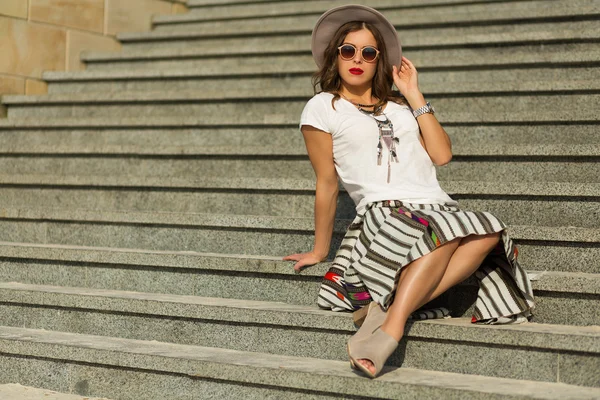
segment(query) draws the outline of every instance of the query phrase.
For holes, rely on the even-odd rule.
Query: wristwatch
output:
[[[428,102],[423,106],[417,109],[412,111],[413,114],[415,118],[419,117],[421,115],[428,113],[435,114],[435,110],[432,105]]]

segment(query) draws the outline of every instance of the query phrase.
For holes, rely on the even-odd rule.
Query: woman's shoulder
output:
[[[307,103],[305,107],[305,111],[312,110],[310,111],[315,111],[327,113],[335,111],[332,105],[332,100],[335,96],[333,94],[326,92],[321,92],[314,95]]]
[[[326,132],[331,133],[334,126],[333,118],[334,120],[333,109],[331,103],[333,96],[333,94],[322,92],[313,96],[306,104],[300,118],[300,128],[304,125],[309,125]]]
[[[334,94],[333,94],[329,92],[322,91],[314,95],[313,98],[314,98],[330,99],[334,97]]]
[[[332,93],[325,92],[321,92],[316,94],[310,99],[308,103],[316,103],[320,104],[328,102],[330,103],[334,96]]]

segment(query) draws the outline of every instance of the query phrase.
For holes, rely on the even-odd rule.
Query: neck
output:
[[[372,97],[372,88],[370,85],[367,87],[361,87],[349,86],[342,84],[339,93],[344,97],[352,101],[359,103],[365,104],[369,104],[376,103],[378,100]]]

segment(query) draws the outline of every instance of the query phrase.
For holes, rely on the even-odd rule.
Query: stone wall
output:
[[[186,12],[185,0],[0,0],[0,94],[42,94],[46,92],[46,85],[41,79],[43,71],[73,71],[85,69],[78,56],[82,50],[117,51],[121,48],[115,38],[116,32],[149,30],[151,26],[151,18],[153,14],[172,14]]]

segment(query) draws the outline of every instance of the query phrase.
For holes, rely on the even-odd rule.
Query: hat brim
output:
[[[331,40],[340,27],[347,22],[356,21],[366,22],[376,27],[381,34],[384,40],[385,51],[390,65],[400,66],[402,54],[400,41],[393,25],[379,12],[369,7],[361,5],[345,5],[328,10],[320,17],[315,26],[312,33],[312,41],[311,48],[314,60],[319,68],[322,68],[325,58],[325,51]]]

